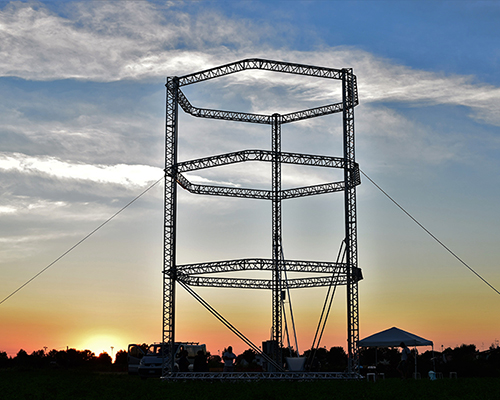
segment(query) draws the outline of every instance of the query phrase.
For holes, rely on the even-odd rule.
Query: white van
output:
[[[162,373],[162,364],[165,360],[167,370],[170,370],[169,344],[156,343],[151,345],[150,344],[148,351],[140,360],[138,368],[138,374],[142,377],[160,377]],[[206,345],[192,342],[176,342],[174,346],[174,356],[176,360],[182,345],[188,353],[189,369],[192,372],[194,359],[200,349],[206,355]],[[178,372],[178,365],[175,361],[174,369]]]
[[[143,344],[144,345],[134,344],[129,344],[127,353],[128,373],[131,374],[138,374],[138,370],[140,361],[147,353],[147,345]]]

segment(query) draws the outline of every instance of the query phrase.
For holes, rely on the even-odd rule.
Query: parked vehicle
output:
[[[128,373],[131,374],[138,374],[138,370],[141,359],[147,354],[148,350],[148,346],[144,344],[141,345],[137,344],[129,344],[127,353]]]
[[[156,343],[149,346],[147,353],[139,360],[138,373],[140,377],[161,377],[163,366],[163,362],[165,362],[166,371],[171,369],[171,360],[169,352],[169,344]],[[189,362],[189,370],[192,371],[194,359],[198,351],[202,350],[206,354],[206,345],[192,342],[176,342],[174,345],[174,372],[178,371],[179,367],[177,361],[179,357],[179,352],[182,346],[188,353],[187,357]]]

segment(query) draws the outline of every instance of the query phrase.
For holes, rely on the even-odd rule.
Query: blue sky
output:
[[[266,26],[275,25],[278,35],[274,41],[282,47],[306,51],[323,46],[351,46],[372,52],[382,57],[417,68],[434,71],[444,71],[476,76],[483,81],[494,83],[500,78],[494,72],[500,56],[497,46],[499,35],[497,24],[499,13],[497,4],[493,1],[282,1],[263,2],[253,1],[231,2],[227,1],[188,2],[190,12],[196,12],[201,8],[216,9],[227,17],[253,21]],[[300,25],[300,30],[294,28]]]
[[[164,83],[167,76],[182,75],[245,58],[257,57],[338,68],[352,67],[358,78],[360,105],[355,109],[357,157],[360,167],[423,224],[498,289],[500,282],[498,269],[500,133],[500,28],[500,5],[493,1],[272,1],[182,1],[160,2],[135,1],[0,2],[0,231],[0,298],[7,296],[151,184],[162,176],[165,102]],[[21,347],[75,347],[95,346],[120,348],[131,342],[158,342],[161,331],[162,189],[157,186],[127,211],[1,306],[0,344],[13,354]],[[498,296],[425,234],[364,178],[358,192],[360,266],[366,279],[360,283],[360,317],[361,337],[395,325],[450,347],[466,342],[488,347],[498,337],[500,325],[490,317],[498,312]],[[264,202],[194,196],[180,192],[179,262],[270,256],[270,206]],[[185,88],[192,103],[199,106],[255,112],[294,111],[328,103],[339,95],[339,87],[306,78],[244,73]],[[341,238],[341,198],[333,194],[284,203],[284,253],[290,258],[330,260],[335,257]],[[269,132],[264,128],[181,117],[180,158],[187,159],[248,148],[269,148]],[[341,122],[333,116],[284,126],[283,150],[340,156]],[[250,330],[254,341],[267,340],[270,303],[253,293],[206,292],[208,302],[220,305],[222,314]],[[256,164],[190,174],[193,181],[264,187],[269,184],[269,171]],[[221,328],[181,294],[180,333],[187,340],[207,340],[192,326],[201,325],[214,332]],[[297,294],[298,322],[302,322],[302,348],[307,347],[313,328],[309,316],[319,312],[322,293]],[[286,168],[282,179],[286,187],[330,180],[330,172]],[[325,345],[345,345],[345,313],[341,294]],[[33,328],[40,332],[40,338],[20,340]],[[263,321],[257,328],[248,323],[249,315]],[[240,310],[250,300],[256,310]],[[228,297],[236,304],[227,309]],[[235,340],[220,333],[222,340]]]

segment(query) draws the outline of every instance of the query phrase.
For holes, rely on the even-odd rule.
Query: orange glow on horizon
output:
[[[111,334],[101,334],[97,333],[95,334],[91,334],[87,336],[81,336],[74,347],[78,350],[89,350],[93,352],[96,356],[104,352],[113,357],[113,361],[116,354],[119,350],[127,350],[128,345],[125,340],[121,337],[117,335]]]
[[[114,303],[98,308],[93,304],[83,312],[75,313],[75,309],[59,306],[58,299],[54,299],[43,309],[39,304],[31,302],[4,308],[0,328],[0,351],[5,351],[10,356],[15,356],[21,348],[30,354],[34,351],[44,349],[65,350],[69,348],[92,351],[97,357],[103,351],[114,357],[119,350],[126,350],[130,343],[149,344],[161,341],[161,307],[155,303],[153,307],[148,304],[134,304],[117,308]],[[396,291],[396,296],[388,292],[368,289],[361,292],[360,309],[360,339],[394,326],[433,341],[435,350],[467,344],[474,344],[478,350],[486,350],[498,337],[498,321],[490,315],[488,308],[480,308],[477,304],[486,302],[489,293],[481,293],[466,297],[449,296],[439,297],[432,292],[423,297],[419,291],[412,292],[410,287],[405,294]],[[270,296],[252,291],[237,293],[200,290],[204,297],[224,316],[257,346],[270,338],[271,319],[269,301]],[[249,347],[226,328],[201,306],[188,297],[179,294],[177,306],[176,331],[176,341],[191,341],[206,344],[207,350],[214,356],[231,344],[236,354],[240,354]],[[324,298],[324,290],[305,290],[292,293],[292,297],[300,352],[308,350],[311,346]],[[321,344],[328,349],[335,346],[347,347],[345,292],[340,288],[335,300]],[[294,340],[291,336],[291,344],[295,348]]]

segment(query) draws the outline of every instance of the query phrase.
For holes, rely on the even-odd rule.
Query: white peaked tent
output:
[[[406,331],[400,329],[392,326],[392,328],[376,333],[359,341],[359,347],[398,347],[403,342],[407,347],[424,346],[432,346],[432,352],[433,350],[433,342]],[[417,375],[417,360],[415,357],[415,378]]]
[[[359,341],[359,347],[398,347],[402,341],[407,346],[433,346],[433,342],[406,331],[400,329],[392,326],[392,328],[376,333]]]

